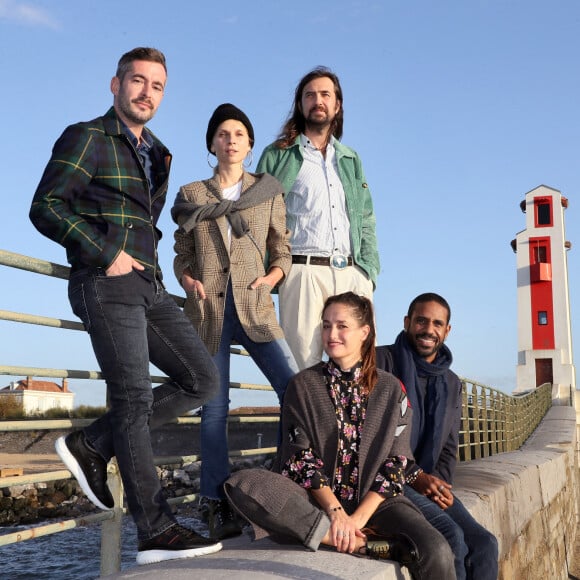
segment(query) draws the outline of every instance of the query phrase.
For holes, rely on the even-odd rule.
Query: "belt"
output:
[[[325,257],[306,255],[292,255],[292,264],[307,264],[321,266],[329,266],[339,270],[353,265],[352,257],[347,257],[341,254],[336,254],[329,257]]]

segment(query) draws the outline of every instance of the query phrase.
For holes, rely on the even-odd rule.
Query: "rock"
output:
[[[60,491],[55,491],[53,495],[52,496],[52,503],[58,505],[62,503],[67,499],[67,495],[64,492]]]
[[[174,481],[180,482],[185,485],[191,485],[191,481],[189,475],[185,470],[181,469],[177,469],[175,470],[174,470],[172,475]]]
[[[13,504],[13,511],[16,513],[23,511],[25,511],[28,505],[28,502],[26,498],[22,497],[18,497],[14,499]]]
[[[19,497],[23,495],[26,490],[30,489],[30,487],[34,485],[32,484],[29,484],[25,485],[21,485],[11,486],[7,488],[10,496],[13,497]]]
[[[6,496],[8,497],[4,497],[0,498],[0,511],[3,511],[11,508],[13,504],[13,499],[14,498]]]
[[[18,523],[18,521],[15,516],[14,512],[11,510],[4,510],[0,511],[0,525],[6,526],[11,525]]]

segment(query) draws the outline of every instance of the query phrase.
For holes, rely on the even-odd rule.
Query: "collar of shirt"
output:
[[[142,131],[140,140],[138,139],[121,118],[120,120],[124,132],[130,140],[133,145],[137,151],[143,151],[147,154],[153,145],[146,131]]]
[[[153,145],[146,131],[142,131],[141,137],[139,140],[121,119],[122,128],[124,132],[137,152],[146,175],[150,191],[153,191],[154,187],[153,173],[153,169],[150,152]]]
[[[301,133],[299,137],[300,141],[300,145],[304,148],[310,151],[320,151],[320,149],[316,147],[312,144],[310,140],[305,134]],[[326,148],[327,159],[330,153],[331,158],[334,157],[335,151],[334,142],[335,144],[335,139],[332,134]]]
[[[285,199],[286,203],[287,226],[291,234],[292,253],[300,255],[329,256],[336,254],[351,256],[350,223],[346,209],[346,199],[343,186],[340,179],[335,152],[335,139],[331,137],[324,157],[320,151],[312,145],[305,135],[301,133],[299,143],[303,159],[300,169]]]

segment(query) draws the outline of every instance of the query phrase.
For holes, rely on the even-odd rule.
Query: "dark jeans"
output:
[[[129,509],[136,524],[140,541],[151,538],[173,525],[175,520],[162,492],[154,464],[149,430],[201,405],[217,393],[218,374],[214,363],[190,322],[159,282],[147,280],[135,271],[121,276],[107,277],[102,269],[87,269],[72,274],[69,283],[69,298],[73,311],[83,322],[90,336],[95,354],[106,382],[110,410],[84,430],[88,441],[105,460],[116,457],[126,493]],[[170,381],[152,389],[149,367],[151,361]]]
[[[225,492],[235,509],[251,523],[272,535],[272,539],[295,540],[311,550],[316,550],[330,526],[330,520],[307,491],[289,479],[279,474],[261,469],[246,469],[235,472],[225,484]],[[405,500],[384,501],[368,521],[367,526],[386,535],[403,535],[416,547],[418,559],[408,566],[414,579],[436,580],[455,580],[452,552],[444,537],[428,523],[417,508]]]
[[[421,511],[427,520],[446,538],[454,555],[457,580],[497,580],[498,574],[498,548],[497,539],[474,519],[458,498],[454,496],[454,504],[449,508],[443,510],[430,499],[420,494],[407,485],[404,493]]]

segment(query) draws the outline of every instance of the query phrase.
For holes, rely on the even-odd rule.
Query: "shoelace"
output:
[[[228,505],[224,505],[223,503],[219,503],[216,507],[215,513],[216,517],[219,521],[220,525],[222,525],[227,521],[232,519],[230,510]]]
[[[194,531],[184,527],[179,524],[175,524],[171,529],[175,534],[181,536],[187,540],[194,540],[199,537]]]

